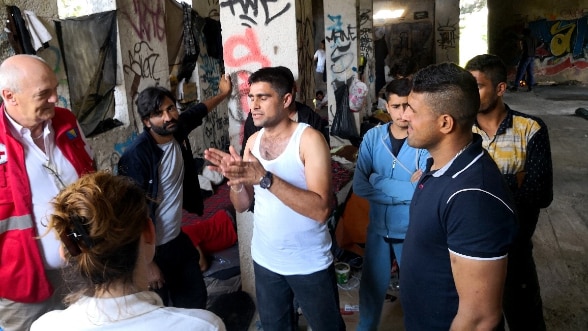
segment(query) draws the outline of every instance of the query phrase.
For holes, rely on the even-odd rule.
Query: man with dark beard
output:
[[[230,94],[232,88],[229,76],[222,76],[219,85],[219,94],[201,103],[189,107],[180,114],[176,106],[176,99],[170,91],[159,86],[149,87],[140,93],[136,102],[138,113],[144,125],[144,132],[126,149],[119,162],[119,174],[129,176],[143,188],[149,198],[150,218],[155,224],[157,245],[154,263],[150,264],[150,289],[155,290],[162,298],[165,304],[183,308],[205,308],[207,300],[207,293],[199,263],[201,253],[192,243],[189,237],[181,231],[182,209],[201,215],[203,211],[203,205],[198,178],[188,138],[188,134],[202,123],[203,118]]]
[[[482,102],[472,131],[481,135],[483,140],[482,144],[495,161],[508,184],[514,198],[519,221],[519,230],[508,256],[508,266],[503,301],[503,310],[510,330],[546,330],[542,308],[542,303],[536,268],[532,252],[532,237],[538,221],[540,209],[548,207],[553,198],[553,178],[549,136],[547,127],[541,119],[512,110],[503,101],[503,96],[507,88],[507,69],[501,59],[494,55],[484,54],[472,58],[464,67],[476,78]]]

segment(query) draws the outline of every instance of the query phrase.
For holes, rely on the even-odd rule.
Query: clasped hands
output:
[[[204,158],[212,164],[208,166],[209,169],[220,173],[229,180],[227,184],[231,186],[242,185],[255,185],[259,184],[261,178],[265,175],[266,171],[257,158],[251,154],[249,149],[246,150],[243,158],[237,153],[233,146],[229,146],[229,153],[213,148],[209,148],[204,151]]]

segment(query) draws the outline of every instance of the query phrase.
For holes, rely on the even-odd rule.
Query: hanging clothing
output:
[[[48,42],[52,39],[51,35],[45,27],[37,17],[35,13],[31,11],[25,10],[23,18],[24,18],[26,26],[30,35],[33,48],[36,52],[43,48],[48,48],[49,46]]]

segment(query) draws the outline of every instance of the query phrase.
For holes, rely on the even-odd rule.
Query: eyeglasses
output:
[[[57,169],[55,165],[49,161],[47,161],[47,162],[43,164],[43,168],[45,168],[50,175],[54,178],[55,183],[57,187],[60,191],[64,189],[66,186],[62,179],[60,177],[57,171]]]

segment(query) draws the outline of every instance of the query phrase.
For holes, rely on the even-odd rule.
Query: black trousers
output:
[[[503,303],[503,309],[506,320],[511,331],[526,330],[542,331],[546,329],[543,313],[542,302],[535,262],[533,256],[533,250],[532,237],[535,230],[539,215],[539,208],[517,206],[519,221],[519,232],[512,247],[509,251],[507,273],[504,292]]]
[[[200,255],[188,236],[181,231],[177,237],[165,244],[157,246],[154,260],[159,267],[165,280],[164,286],[160,289],[156,291],[162,298],[165,305],[183,308],[192,308],[205,309],[207,301],[207,290],[199,264]]]

